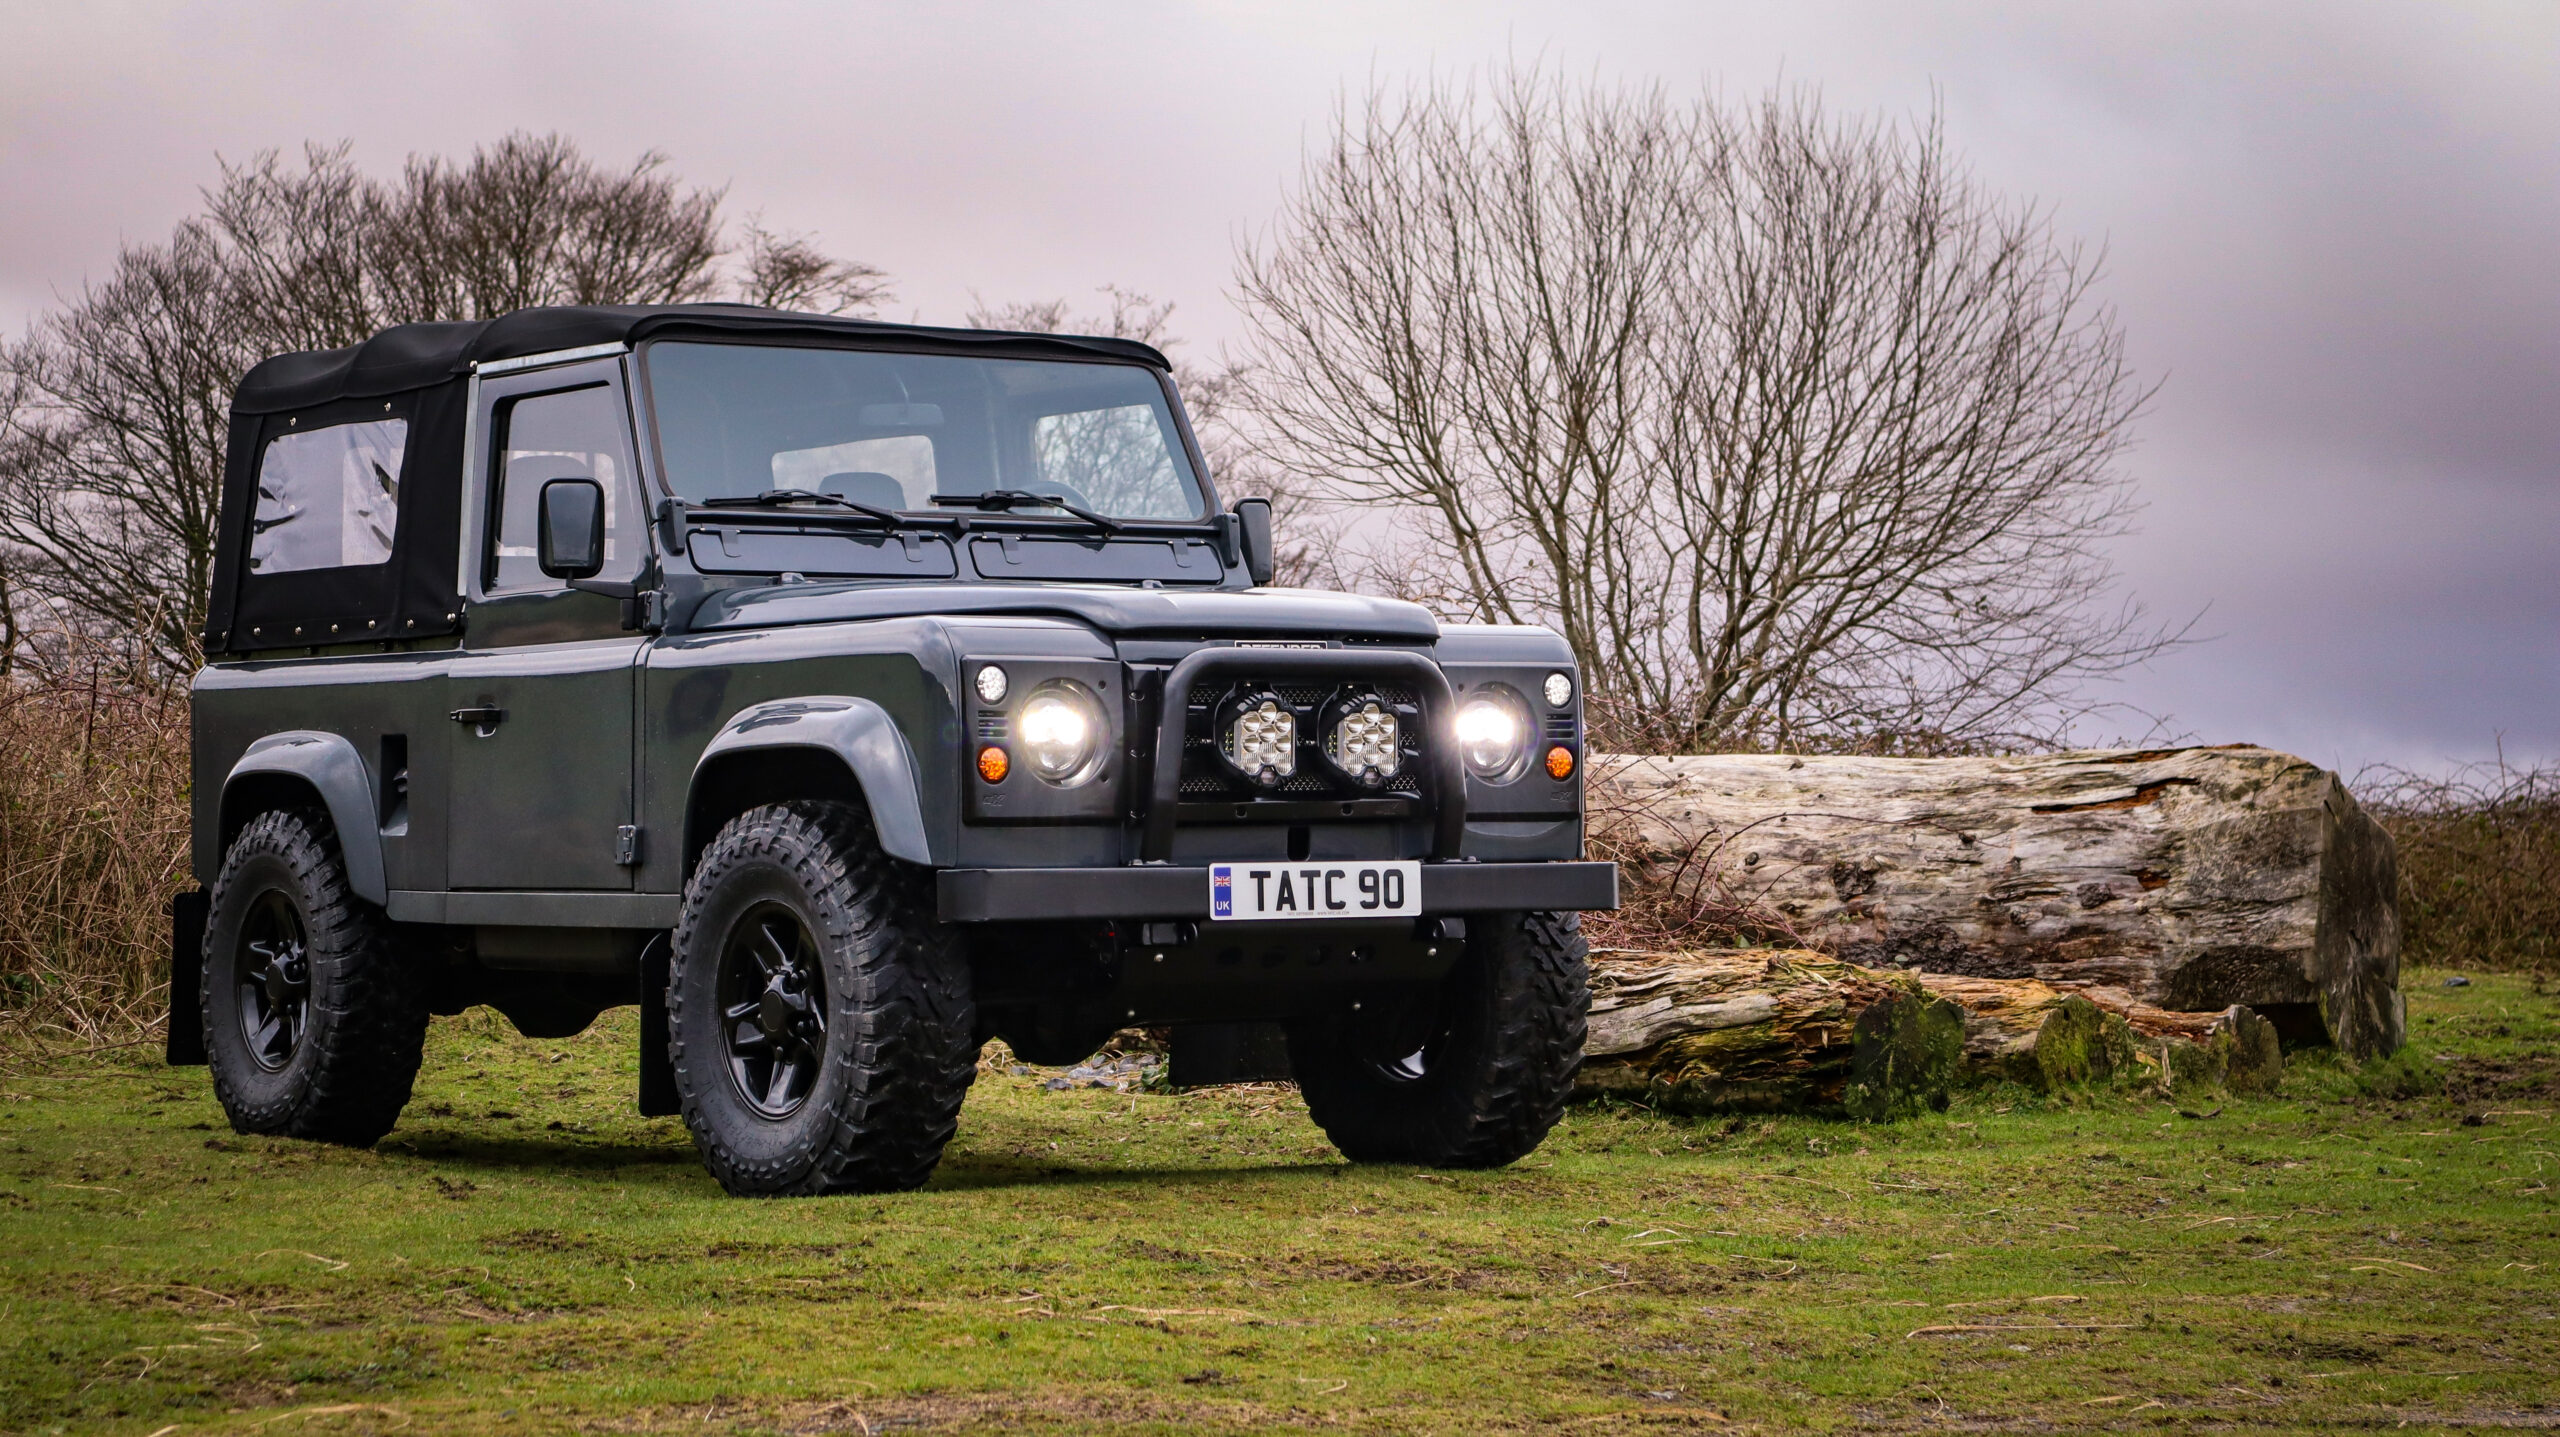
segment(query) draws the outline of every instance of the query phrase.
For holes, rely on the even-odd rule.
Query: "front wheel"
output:
[[[669,1052],[684,1118],[711,1173],[733,1195],[909,1190],[926,1182],[951,1136],[977,1061],[968,967],[956,935],[935,920],[928,874],[886,856],[861,810],[841,803],[796,802],[754,809],[727,824],[705,850],[689,885],[672,949],[668,998]]]
[[[1588,1007],[1587,951],[1575,914],[1515,913],[1470,916],[1466,953],[1436,989],[1400,1003],[1370,1002],[1351,1015],[1292,1023],[1287,1031],[1291,1064],[1312,1117],[1341,1151],[1354,1162],[1396,1162],[1441,1167],[1495,1167],[1532,1152],[1559,1119],[1582,1053]]]

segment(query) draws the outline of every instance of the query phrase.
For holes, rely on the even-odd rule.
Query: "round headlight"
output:
[[[1524,699],[1505,686],[1486,685],[1460,705],[1456,715],[1455,736],[1464,765],[1478,778],[1491,783],[1508,783],[1518,778],[1527,768],[1533,728]]]
[[[1083,685],[1057,679],[1036,689],[1021,707],[1014,726],[1020,749],[1033,773],[1046,782],[1059,787],[1076,787],[1093,779],[1103,767],[1109,726],[1098,701]]]
[[[994,665],[987,665],[978,670],[975,679],[975,689],[982,702],[990,705],[1000,703],[1008,692],[1008,676],[1002,668]]]
[[[1574,690],[1572,677],[1564,672],[1558,671],[1546,676],[1543,687],[1543,695],[1549,707],[1560,709],[1566,707],[1572,699]]]

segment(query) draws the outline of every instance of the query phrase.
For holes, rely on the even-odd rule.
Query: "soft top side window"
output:
[[[385,564],[390,558],[398,519],[399,483],[408,437],[408,421],[398,418],[338,424],[281,434],[267,443],[260,457],[255,504],[250,523],[249,572],[261,575]]]

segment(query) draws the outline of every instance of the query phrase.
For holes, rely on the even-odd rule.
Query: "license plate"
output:
[[[1212,920],[1363,919],[1418,916],[1421,863],[1416,861],[1270,862],[1213,863],[1209,869]]]

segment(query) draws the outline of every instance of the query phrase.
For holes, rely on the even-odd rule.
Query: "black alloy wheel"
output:
[[[257,894],[241,924],[235,960],[236,1012],[248,1056],[266,1072],[279,1072],[288,1066],[309,1025],[310,981],[309,946],[300,912],[284,892],[270,888]]]
[[[727,822],[704,849],[690,878],[670,948],[666,996],[667,1058],[683,1117],[711,1174],[739,1196],[901,1191],[923,1185],[939,1161],[977,1067],[976,1017],[967,955],[959,932],[936,919],[931,871],[887,856],[862,808],[847,803],[803,800],[755,808]]]
[[[819,1079],[827,1049],[827,991],[817,947],[797,912],[780,902],[765,902],[750,909],[731,930],[721,954],[719,987],[729,1071],[740,1097],[762,1117],[786,1119],[805,1102]]]
[[[315,806],[276,809],[251,816],[230,841],[208,900],[199,1003],[209,1076],[235,1130],[365,1146],[389,1132],[411,1093],[429,1019],[425,982],[431,962],[381,910],[352,891],[338,837],[324,810]]]

